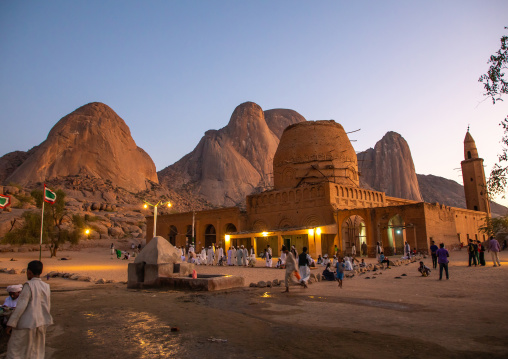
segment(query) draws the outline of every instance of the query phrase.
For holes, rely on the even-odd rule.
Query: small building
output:
[[[405,241],[418,251],[427,252],[431,241],[444,244],[449,248],[457,247],[471,239],[485,240],[486,236],[477,230],[491,213],[485,190],[486,184],[482,160],[479,156],[469,129],[464,142],[465,156],[462,167],[468,209],[455,208],[436,203],[426,203],[391,197],[382,192],[365,189],[359,186],[359,174],[356,154],[346,133],[341,125],[333,121],[308,121],[291,125],[285,129],[273,160],[274,189],[247,196],[245,210],[235,207],[203,211],[161,215],[157,217],[157,234],[167,239],[175,246],[186,246],[193,242],[193,223],[196,251],[214,244],[226,248],[243,245],[259,255],[269,244],[275,257],[279,256],[282,245],[295,245],[299,253],[305,245],[313,257],[327,253],[331,256],[336,251],[350,254],[354,244],[358,255],[375,256],[376,243],[380,242],[386,255],[402,254]],[[153,233],[153,217],[147,217],[147,233]]]

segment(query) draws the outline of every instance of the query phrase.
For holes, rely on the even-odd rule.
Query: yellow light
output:
[[[168,207],[171,207],[172,205],[169,201],[167,204]]]
[[[308,231],[309,235],[313,235],[314,233],[314,229],[309,229]]]
[[[268,232],[262,232],[262,236],[267,237],[268,236]]]
[[[149,207],[147,206],[149,205],[145,204],[144,203],[143,208],[147,209]]]
[[[225,235],[225,241],[228,242],[230,241],[230,235]]]
[[[85,231],[85,235],[86,233],[88,235],[90,232],[89,228],[88,230],[87,228]]]
[[[317,228],[316,232],[318,236],[319,235],[321,234],[321,228]]]

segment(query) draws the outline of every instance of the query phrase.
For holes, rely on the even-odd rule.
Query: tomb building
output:
[[[226,250],[230,247],[244,245],[259,255],[269,244],[275,257],[279,256],[282,245],[295,245],[299,253],[305,245],[313,258],[326,254],[333,255],[336,247],[343,253],[350,254],[354,244],[358,256],[375,256],[376,243],[380,242],[386,255],[402,255],[405,240],[418,251],[427,252],[432,240],[451,248],[466,244],[468,239],[487,239],[478,230],[490,212],[484,186],[483,160],[479,158],[469,130],[464,143],[466,157],[462,164],[465,186],[468,209],[455,208],[436,203],[426,203],[387,196],[384,192],[361,188],[356,154],[343,127],[334,121],[305,121],[288,126],[283,133],[273,160],[273,189],[247,196],[245,209],[233,207],[193,212],[159,215],[157,222],[157,233],[178,247],[194,243],[197,251],[214,244],[221,246]],[[147,217],[147,233],[153,233],[153,217]]]

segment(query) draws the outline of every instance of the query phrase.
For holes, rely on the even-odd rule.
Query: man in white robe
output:
[[[284,292],[289,292],[289,285],[297,283],[297,282],[294,278],[294,274],[296,271],[296,260],[293,255],[291,251],[290,253],[284,245],[282,248],[282,253],[283,251],[286,255],[286,261],[285,270],[286,268],[285,277],[285,286],[286,288]]]
[[[227,265],[230,266],[232,265],[232,250],[230,246],[227,252]]]
[[[6,307],[11,308],[15,308],[17,305],[17,301],[22,290],[23,286],[23,285],[19,284],[17,285],[11,285],[7,286],[6,291],[7,291],[9,295],[5,300],[3,306]]]
[[[206,265],[206,258],[207,258],[206,254],[206,250],[203,246],[203,248],[200,255],[200,264],[205,265]]]
[[[39,278],[44,265],[39,261],[33,261],[28,264],[27,271],[27,277],[28,281],[24,285],[18,300],[16,308],[11,315],[6,328],[6,333],[10,335],[6,358],[44,358],[45,352],[45,339],[47,326],[53,324],[53,320],[50,314],[50,286]]]
[[[224,261],[223,260],[224,252],[221,246],[219,246],[216,252],[217,258],[217,263],[221,262],[223,264]]]
[[[307,287],[307,281],[309,280],[310,276],[310,270],[309,266],[312,260],[310,256],[307,252],[307,247],[303,247],[303,251],[302,252],[299,256],[298,264],[299,266],[299,270],[301,278],[300,282],[306,289]]]
[[[237,251],[236,256],[237,254],[237,264],[238,266],[242,266],[243,262],[243,244]]]
[[[207,254],[207,265],[213,265],[214,255],[213,251],[212,246],[209,246]]]
[[[232,250],[232,265],[235,266],[236,264],[236,255],[237,251],[235,247],[233,245]]]
[[[248,262],[248,252],[247,248],[243,248],[243,256],[242,261],[244,266],[247,266]]]

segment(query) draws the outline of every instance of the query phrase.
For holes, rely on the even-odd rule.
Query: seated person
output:
[[[344,266],[346,271],[351,271],[353,270],[353,266],[351,260],[351,258],[346,256],[344,259]]]
[[[7,288],[6,289],[9,295],[5,300],[3,306],[3,307],[14,308],[16,307],[18,298],[23,287],[22,283],[17,285],[13,285],[7,286]]]
[[[319,255],[317,260],[317,264],[323,264],[323,257],[322,259],[321,255]]]
[[[418,270],[422,275],[422,276],[426,277],[430,275],[431,269],[424,265],[425,264],[421,261],[420,260],[420,265],[418,269]]]
[[[321,264],[326,267],[330,262],[330,258],[329,260],[328,254],[325,254],[323,258],[323,263]]]
[[[389,268],[389,259],[388,259],[385,257],[383,252],[381,252],[379,258],[379,262],[380,264],[387,263],[387,268]]]
[[[334,272],[331,267],[331,265],[329,262],[324,270],[323,269],[322,275],[326,281],[327,280],[329,281],[333,281],[335,280],[334,276]]]
[[[361,268],[365,268],[367,266],[364,259],[362,258],[360,263],[359,266]]]

